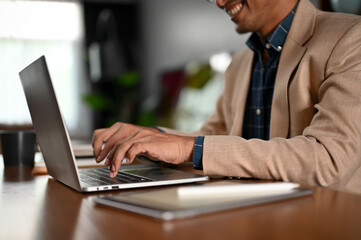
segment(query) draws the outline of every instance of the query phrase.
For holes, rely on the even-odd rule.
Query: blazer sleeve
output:
[[[339,188],[345,187],[361,165],[361,36],[361,27],[359,23],[352,27],[341,37],[332,51],[327,62],[324,74],[324,78],[318,90],[318,102],[315,106],[316,112],[309,126],[305,128],[302,134],[288,139],[284,138],[274,138],[268,141],[256,139],[246,140],[240,137],[232,136],[206,136],[204,141],[203,166],[205,174],[214,175],[267,179],[299,182],[311,185],[324,186]]]

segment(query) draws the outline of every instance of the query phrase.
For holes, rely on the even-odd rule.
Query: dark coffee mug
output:
[[[4,162],[5,167],[10,166],[34,166],[34,161],[36,142],[36,136],[34,131],[27,131],[4,131],[0,132],[1,138],[2,147],[2,151]]]

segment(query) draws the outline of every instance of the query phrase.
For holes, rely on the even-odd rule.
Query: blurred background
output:
[[[205,0],[118,0],[18,1],[0,0],[0,129],[31,128],[31,120],[18,74],[24,67],[42,55],[46,57],[60,107],[72,138],[89,139],[94,129],[111,126],[116,120],[148,126],[160,125],[187,131],[197,130],[214,109],[216,101],[223,88],[223,74],[229,63],[234,52],[245,48],[245,42],[249,35],[239,35],[235,32],[233,24],[225,13]],[[333,10],[330,1],[316,1],[312,1],[317,7],[327,10]]]

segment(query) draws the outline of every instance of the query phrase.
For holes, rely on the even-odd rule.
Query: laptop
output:
[[[71,144],[69,135],[58,104],[48,69],[45,57],[41,56],[19,73],[22,84],[34,127],[40,147],[49,175],[64,184],[80,192],[89,192],[124,189],[175,184],[188,183],[208,180],[209,177],[165,167],[150,161],[143,161],[144,164],[134,164],[122,166],[116,178],[113,179],[108,176],[109,172],[108,167],[92,168],[84,168],[78,169],[74,153]]]

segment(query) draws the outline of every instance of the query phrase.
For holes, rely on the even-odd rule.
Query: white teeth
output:
[[[234,8],[227,10],[227,13],[232,16],[236,15],[242,8],[244,6],[240,3],[238,4],[232,7]]]

